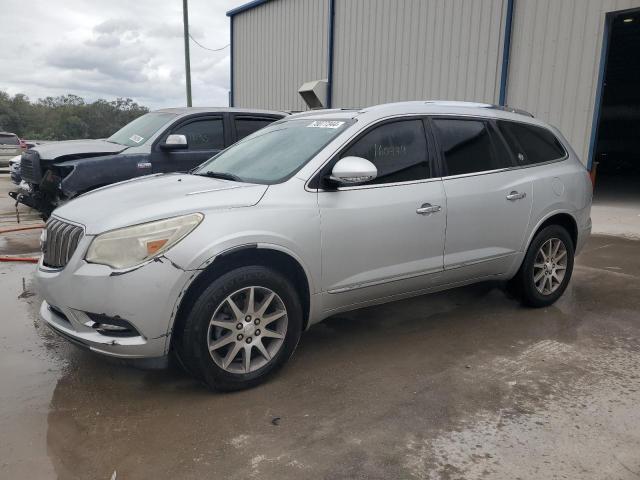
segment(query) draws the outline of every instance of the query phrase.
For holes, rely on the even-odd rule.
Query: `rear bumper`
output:
[[[575,252],[576,256],[580,252],[588,240],[591,234],[592,227],[592,223],[591,218],[589,218],[586,226],[585,226],[578,232],[576,245]]]

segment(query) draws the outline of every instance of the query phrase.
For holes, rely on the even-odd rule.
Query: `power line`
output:
[[[205,46],[200,43],[189,33],[189,37],[192,41],[203,49],[215,52],[223,50],[230,46],[230,44],[228,44],[222,47],[215,49],[209,48]]]

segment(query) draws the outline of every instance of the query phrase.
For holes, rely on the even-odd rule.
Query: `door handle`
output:
[[[416,213],[422,215],[429,215],[441,211],[441,206],[437,205],[431,205],[430,203],[426,203],[417,209],[416,208]]]
[[[525,198],[526,196],[526,192],[524,192],[520,193],[516,191],[511,191],[506,197],[507,200],[513,201]]]

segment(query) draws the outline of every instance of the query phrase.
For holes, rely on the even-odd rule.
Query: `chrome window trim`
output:
[[[360,190],[367,189],[384,188],[402,186],[406,185],[419,184],[430,183],[436,181],[442,181],[442,177],[432,177],[432,178],[417,180],[413,180],[402,182],[395,182],[382,184],[364,185],[358,185],[339,187],[333,190],[318,189],[312,191],[319,193],[328,193],[338,191],[343,191]]]
[[[330,155],[328,159],[312,173],[305,182],[304,189],[308,192],[316,193],[390,187],[435,181],[445,181],[449,179],[453,179],[500,173],[508,171],[536,167],[566,161],[571,157],[566,146],[551,129],[533,123],[517,120],[505,119],[474,114],[446,113],[430,114],[406,113],[382,117],[365,126],[343,141]],[[565,153],[564,157],[543,162],[524,165],[519,165],[498,169],[481,171],[464,174],[434,177],[427,179],[398,182],[383,184],[340,187],[334,190],[328,190],[320,188],[314,189],[308,185],[324,167],[334,159],[347,144],[364,131],[380,123],[395,119],[401,119],[405,117],[435,118],[446,117],[470,119],[476,119],[495,122],[499,121],[512,122],[544,129],[553,135],[562,146]],[[495,128],[500,136],[505,137],[499,130],[496,123]],[[511,146],[504,140],[511,153]],[[434,152],[439,156],[442,152]]]

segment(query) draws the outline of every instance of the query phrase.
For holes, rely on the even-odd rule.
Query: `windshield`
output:
[[[131,147],[143,144],[147,140],[152,136],[164,125],[177,115],[170,113],[147,113],[126,125],[107,139],[107,141]]]
[[[212,175],[219,174],[245,182],[267,184],[279,183],[292,175],[305,165],[308,161],[333,139],[339,135],[353,121],[339,120],[322,120],[300,119],[273,124],[256,132],[230,147],[206,162],[192,173],[200,175]]]

